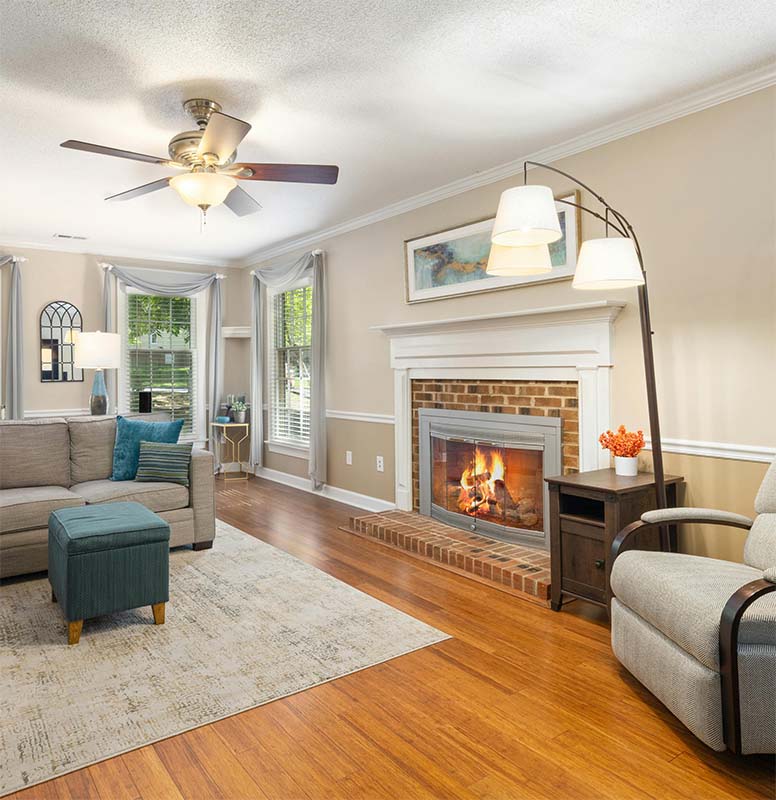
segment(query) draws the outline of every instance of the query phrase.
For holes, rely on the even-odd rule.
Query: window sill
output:
[[[302,459],[309,460],[309,446],[299,445],[286,442],[272,441],[268,440],[264,442],[269,452]]]

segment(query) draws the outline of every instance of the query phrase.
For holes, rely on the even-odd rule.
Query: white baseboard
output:
[[[769,463],[776,457],[776,448],[772,447],[701,441],[693,440],[671,439],[661,438],[662,450],[667,453],[673,453],[707,457]],[[646,437],[646,450],[651,450],[650,438]]]
[[[301,477],[265,467],[259,467],[254,470],[248,467],[248,471],[261,478],[282,484],[342,503],[373,512],[379,512],[393,510],[397,507],[394,503],[340,488],[327,485],[319,491],[314,491],[311,482],[308,478]],[[227,463],[226,467],[234,466]]]

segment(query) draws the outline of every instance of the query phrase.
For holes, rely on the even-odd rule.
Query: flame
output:
[[[458,504],[460,510],[471,515],[497,514],[501,513],[500,501],[497,492],[497,481],[503,485],[505,469],[501,453],[496,448],[486,453],[477,446],[474,456],[474,463],[463,471],[460,481],[461,488]]]

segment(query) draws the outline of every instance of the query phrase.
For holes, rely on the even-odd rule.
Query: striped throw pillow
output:
[[[159,481],[176,483],[189,487],[189,469],[191,457],[192,443],[180,443],[176,444],[142,441],[140,445],[138,467],[135,480],[148,482],[153,481]]]

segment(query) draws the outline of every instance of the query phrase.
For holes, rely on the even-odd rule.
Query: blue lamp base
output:
[[[92,392],[90,398],[90,413],[93,415],[103,415],[107,414],[108,408],[108,395],[104,377],[104,373],[102,369],[95,370]]]

